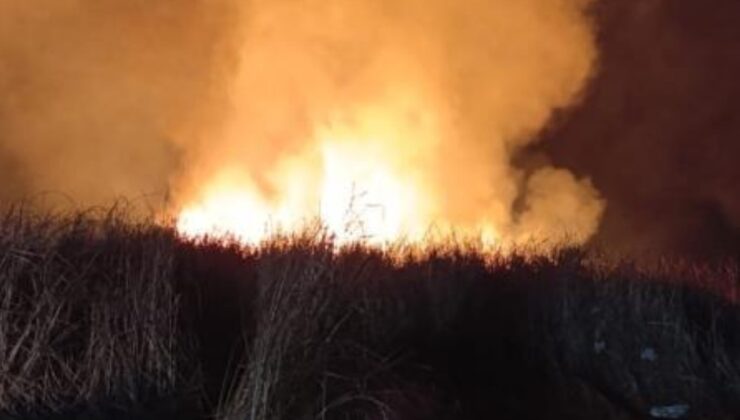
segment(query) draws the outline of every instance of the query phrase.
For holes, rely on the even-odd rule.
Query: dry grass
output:
[[[171,281],[174,238],[165,231],[122,222],[116,215],[100,219],[83,215],[67,218],[44,218],[11,210],[0,223],[0,411],[19,414],[31,410],[45,412],[61,412],[76,406],[117,403],[138,404],[154,396],[172,393],[178,384],[178,320],[179,302]]]
[[[99,413],[91,418],[111,418],[106,410],[113,407],[128,418],[217,418],[226,420],[337,419],[542,419],[647,418],[652,408],[686,403],[691,418],[733,418],[740,409],[740,311],[737,306],[738,267],[736,259],[717,264],[666,262],[647,268],[608,260],[580,249],[562,249],[548,255],[482,253],[474,247],[457,244],[416,252],[401,248],[385,251],[358,246],[337,249],[321,231],[277,239],[256,249],[216,240],[195,243],[179,239],[170,229],[131,222],[117,213],[49,217],[15,211],[0,220],[0,415],[48,417],[76,412]]]

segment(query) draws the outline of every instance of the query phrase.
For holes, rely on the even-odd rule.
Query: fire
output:
[[[283,159],[269,175],[272,196],[254,182],[247,168],[236,165],[224,167],[201,188],[196,198],[182,208],[177,217],[177,229],[187,237],[229,235],[247,244],[258,244],[276,233],[297,231],[318,220],[338,244],[361,242],[371,245],[381,245],[401,241],[416,243],[431,240],[433,225],[438,231],[453,227],[435,219],[439,214],[439,204],[433,186],[427,185],[430,157],[439,141],[439,122],[430,110],[422,110],[415,117],[409,118],[421,105],[420,99],[411,104],[407,99],[366,107],[352,115],[338,115],[316,129],[308,147],[296,155]],[[466,234],[479,235],[493,245],[498,235],[491,226],[480,224],[468,227]],[[409,144],[407,137],[419,140]]]
[[[332,232],[342,240],[351,239],[354,233],[364,236],[371,241],[391,241],[405,235],[418,235],[419,226],[413,226],[414,214],[422,212],[419,207],[418,190],[414,184],[392,169],[382,160],[382,156],[373,156],[372,152],[359,147],[327,143],[322,146],[323,178],[320,188],[321,193],[320,218]]]
[[[455,2],[444,0],[401,0],[385,3],[366,0],[309,0],[304,2],[259,0],[249,3],[240,19],[232,59],[223,71],[223,83],[207,101],[206,114],[194,119],[208,128],[183,137],[182,173],[173,182],[173,208],[179,232],[188,237],[228,234],[247,244],[258,244],[276,233],[296,232],[318,220],[339,244],[359,241],[376,246],[398,241],[427,244],[452,235],[499,247],[540,239],[582,243],[595,233],[605,205],[592,183],[541,159],[541,166],[519,169],[513,162],[520,151],[533,141],[554,112],[577,101],[592,72],[597,50],[587,10],[591,0],[530,0]]]

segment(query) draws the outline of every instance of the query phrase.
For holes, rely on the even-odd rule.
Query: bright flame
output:
[[[238,239],[253,242],[258,241],[269,232],[273,211],[268,203],[264,201],[254,187],[246,179],[242,179],[243,183],[239,182],[240,175],[226,171],[209,184],[204,191],[204,199],[182,210],[178,217],[177,224],[178,231],[187,236],[194,237],[210,235],[233,235]]]
[[[323,145],[322,155],[324,167],[323,179],[321,187],[321,218],[331,231],[340,234],[340,239],[350,239],[345,237],[354,233],[366,236],[370,241],[389,241],[413,232],[414,226],[410,226],[417,202],[416,193],[413,185],[384,164],[381,156],[373,156],[371,151],[363,153],[362,147],[349,147],[328,143]]]
[[[183,177],[174,182],[177,229],[188,237],[229,234],[246,243],[256,244],[276,233],[293,232],[318,219],[340,244],[357,241],[376,245],[397,241],[430,243],[452,234],[489,245],[564,238],[581,244],[595,232],[605,204],[590,182],[546,164],[528,173],[512,165],[513,156],[536,137],[554,110],[571,105],[588,81],[596,54],[591,22],[586,12],[591,0],[480,0],[460,2],[445,0],[396,0],[389,2],[366,0],[250,0],[241,21],[236,64],[224,90],[225,108],[218,108],[217,126],[193,147],[186,147]]]
[[[202,188],[198,198],[183,208],[177,218],[177,229],[186,236],[193,238],[210,235],[228,235],[248,244],[258,244],[276,233],[297,230],[318,219],[339,244],[361,241],[367,244],[383,245],[401,240],[412,243],[431,240],[433,225],[437,232],[452,232],[453,226],[441,224],[436,218],[439,212],[434,190],[425,184],[425,172],[433,162],[430,157],[439,140],[439,123],[430,112],[425,112],[426,117],[408,118],[411,104],[407,98],[384,106],[368,106],[349,118],[336,117],[316,130],[311,145],[300,153],[282,160],[270,175],[271,187],[277,191],[272,199],[252,180],[246,168],[234,166],[223,169]],[[456,233],[479,236],[485,243],[494,244],[499,235],[490,223],[480,223],[473,226],[454,226]],[[419,139],[409,148],[407,138]]]

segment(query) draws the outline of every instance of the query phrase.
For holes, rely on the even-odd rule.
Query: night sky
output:
[[[686,255],[736,254],[740,248],[740,54],[740,2],[733,0],[692,1],[688,0],[654,0],[626,1],[602,1],[594,12],[599,26],[600,63],[598,72],[579,106],[560,113],[543,135],[543,141],[528,151],[531,156],[542,150],[556,163],[588,176],[609,201],[597,240],[611,248],[638,253],[677,252]]]

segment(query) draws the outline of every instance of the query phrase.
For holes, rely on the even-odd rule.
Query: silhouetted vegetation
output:
[[[359,246],[337,248],[322,230],[275,239],[254,249],[223,240],[186,241],[167,227],[130,221],[116,213],[45,216],[14,209],[0,221],[0,418],[147,419],[295,420],[300,419],[635,419],[676,415],[686,418],[732,419],[740,412],[740,311],[737,306],[738,261],[707,264],[666,262],[647,268],[608,259],[580,249],[561,249],[543,256],[522,251],[509,254],[483,253],[474,246],[452,243],[423,251],[401,246],[388,251]]]

